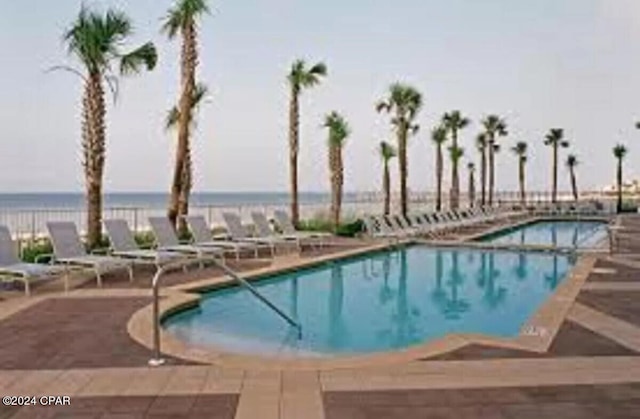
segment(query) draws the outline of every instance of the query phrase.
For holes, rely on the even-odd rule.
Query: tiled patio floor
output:
[[[19,310],[13,304],[4,317],[2,312],[9,302],[0,302],[0,395],[67,395],[71,397],[71,407],[0,407],[0,418],[121,418],[345,419],[478,418],[567,418],[640,418],[640,329],[638,304],[640,293],[619,288],[621,283],[633,286],[638,268],[599,260],[595,269],[616,269],[614,273],[591,272],[588,284],[601,283],[596,291],[585,286],[546,353],[506,349],[473,344],[427,360],[369,367],[329,370],[263,370],[259,368],[233,369],[202,365],[171,359],[169,365],[154,369],[146,366],[150,350],[134,342],[127,333],[126,326],[132,314],[149,303],[151,299],[140,288],[147,287],[144,277],[132,285],[122,278],[105,278],[105,290],[95,290],[95,284],[88,282],[81,291],[51,298],[36,292],[34,303]],[[214,269],[185,274],[178,272],[166,281],[169,287],[216,275]],[[253,270],[265,262],[258,260],[234,268],[242,270]],[[640,225],[640,217],[622,220]],[[339,250],[354,246],[352,241]],[[328,249],[317,253],[336,252]]]

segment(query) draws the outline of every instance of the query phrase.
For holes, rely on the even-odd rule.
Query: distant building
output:
[[[640,180],[632,180],[623,182],[622,186],[622,190],[624,194],[640,194]],[[606,194],[613,194],[617,193],[617,185],[616,184],[610,185],[602,189],[602,192]]]

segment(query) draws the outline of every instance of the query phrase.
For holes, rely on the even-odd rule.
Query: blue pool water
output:
[[[421,246],[414,246],[330,263],[315,268],[284,274],[255,283],[259,291],[302,324],[302,339],[279,317],[244,289],[235,287],[206,294],[199,308],[185,311],[167,319],[164,326],[171,334],[185,342],[199,346],[213,346],[237,352],[267,355],[281,353],[304,355],[328,355],[368,353],[402,348],[439,338],[451,333],[480,333],[505,337],[517,335],[527,320],[565,277],[572,263],[567,256],[553,254],[485,251],[466,249],[438,249]]]
[[[540,221],[509,229],[481,238],[480,241],[498,244],[513,245],[540,245],[567,248],[582,248],[595,246],[600,241],[606,237],[606,223],[602,222],[586,221]]]

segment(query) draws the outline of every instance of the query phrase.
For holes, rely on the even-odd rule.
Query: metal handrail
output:
[[[160,328],[159,305],[159,291],[160,281],[163,275],[169,270],[184,266],[191,263],[213,262],[216,266],[220,268],[230,277],[246,288],[259,300],[269,307],[288,323],[298,331],[298,340],[302,337],[302,326],[270,301],[248,282],[224,264],[224,262],[217,259],[209,258],[196,258],[190,257],[166,264],[158,268],[152,280],[153,300],[153,356],[149,361],[149,366],[159,366],[164,364],[160,348]]]

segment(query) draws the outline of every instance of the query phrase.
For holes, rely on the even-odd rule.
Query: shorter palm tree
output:
[[[487,144],[489,170],[488,189],[488,204],[493,206],[493,198],[495,190],[495,155],[499,150],[499,145],[497,141],[500,137],[508,136],[507,124],[504,119],[496,115],[489,115],[481,122],[485,130],[485,137]]]
[[[575,169],[579,164],[579,162],[576,155],[572,154],[567,155],[566,165],[570,174],[570,179],[574,201],[578,201],[578,192],[576,178]]]
[[[560,128],[554,128],[549,131],[545,138],[544,145],[552,147],[553,152],[552,181],[552,203],[557,203],[558,166],[558,158],[559,148],[568,148],[570,143],[564,139],[564,130]]]
[[[335,111],[326,115],[323,127],[328,128],[329,171],[330,169],[331,197],[331,216],[334,229],[338,227],[340,222],[340,218],[344,177],[344,168],[343,164],[342,151],[345,141],[350,134],[350,129],[348,124],[344,117]]]
[[[383,180],[382,182],[384,198],[384,215],[390,215],[390,205],[391,183],[390,175],[389,164],[392,159],[398,155],[394,147],[389,143],[385,141],[381,141],[379,146],[379,150],[380,156],[383,162]]]
[[[187,144],[187,151],[184,162],[181,189],[179,196],[178,219],[179,231],[186,231],[186,226],[184,217],[188,214],[190,194],[193,186],[193,162],[191,154],[191,140]],[[191,107],[191,115],[190,121],[192,126],[188,132],[193,132],[197,124],[193,116],[197,111],[201,105],[208,96],[208,87],[203,83],[198,83],[192,92]],[[165,123],[165,129],[169,130],[178,128],[180,117],[180,111],[178,106],[175,106],[168,111]]]
[[[447,129],[441,126],[436,128],[432,132],[431,137],[436,149],[436,211],[440,211],[442,207],[442,193],[443,171],[443,153],[442,148],[447,139]]]
[[[475,203],[475,164],[472,162],[468,162],[467,166],[469,174],[468,188],[469,202],[469,207],[474,209]]]
[[[528,146],[526,142],[520,141],[511,149],[518,158],[519,176],[520,200],[522,205],[526,205],[525,175],[525,168],[527,160],[527,152]]]
[[[617,174],[616,178],[617,182],[617,211],[620,212],[622,211],[622,201],[623,193],[622,189],[623,183],[623,161],[627,154],[628,154],[628,150],[625,145],[621,144],[617,144],[613,149],[613,154],[617,161]]]
[[[452,144],[453,148],[458,146],[458,137],[459,131],[467,127],[471,122],[469,119],[463,116],[460,111],[456,110],[444,115],[442,119],[442,126],[451,134]],[[457,209],[459,205],[459,199],[460,189],[459,182],[458,167],[456,164],[452,164],[450,197],[450,205],[451,209]]]
[[[483,207],[486,203],[486,199],[487,157],[487,148],[488,142],[486,133],[480,133],[476,138],[476,147],[480,155],[480,161],[481,171],[480,175],[481,189],[481,198],[480,202]]]

